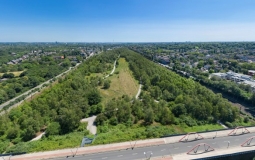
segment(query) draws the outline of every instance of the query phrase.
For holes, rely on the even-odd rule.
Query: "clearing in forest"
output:
[[[132,74],[132,72],[129,68],[128,63],[124,58],[120,58],[118,61],[118,66],[116,66],[115,72],[107,78],[105,79],[111,81],[109,89],[104,89],[100,88],[100,91],[102,95],[103,99],[103,104],[107,103],[111,99],[120,97],[123,95],[127,95],[131,97],[135,97],[136,93],[137,94],[139,87],[138,81],[135,80]]]
[[[19,75],[24,71],[16,71],[14,72],[7,72],[9,75],[9,73],[13,73],[15,77],[21,76]],[[0,73],[0,77],[1,76],[5,73]]]

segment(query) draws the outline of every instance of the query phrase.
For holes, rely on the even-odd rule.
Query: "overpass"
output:
[[[69,158],[67,159],[81,160],[85,159],[90,160],[122,160],[145,159],[172,159],[176,160],[178,159],[182,160],[189,159],[197,159],[228,154],[253,150],[255,147],[251,147],[255,144],[255,137],[253,137],[255,132],[255,127],[243,128],[245,127],[239,127],[241,128],[233,129],[200,133],[192,133],[185,135],[180,135],[169,137],[153,139],[119,143],[102,145],[84,147],[82,148],[75,148],[52,151],[34,153],[22,155],[14,156],[11,158],[12,160],[39,159],[43,159],[52,158],[61,160]],[[9,157],[5,157],[6,160]]]

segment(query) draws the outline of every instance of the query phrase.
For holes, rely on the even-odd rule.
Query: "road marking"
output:
[[[179,147],[175,147],[177,148],[173,148],[175,149],[179,149]]]
[[[163,149],[160,151],[165,151],[167,149]]]
[[[134,153],[131,155],[136,155],[138,153]]]
[[[193,147],[191,146],[186,146],[189,147]]]
[[[102,159],[107,159],[107,157],[103,157]]]
[[[118,155],[118,157],[122,157],[124,155]]]

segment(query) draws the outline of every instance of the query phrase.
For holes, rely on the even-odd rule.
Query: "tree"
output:
[[[6,91],[7,94],[9,98],[10,99],[14,97],[15,97],[16,93],[14,89],[10,88],[9,87]]]
[[[161,119],[160,120],[161,124],[165,125],[170,124],[172,124],[174,121],[174,117],[172,113],[169,109],[168,107],[164,107],[162,110],[161,115]]]
[[[31,127],[33,126],[28,126],[28,128],[24,130],[24,133],[23,138],[25,141],[29,141],[30,140],[35,136],[35,132],[33,128]]]
[[[67,133],[72,131],[78,127],[80,122],[81,116],[81,111],[79,110],[63,108],[60,108],[59,113],[60,111],[59,116],[59,118],[58,118],[60,126],[61,126],[61,132],[63,133]]]
[[[96,90],[93,91],[88,94],[88,101],[89,105],[95,105],[101,102],[101,98],[103,98],[99,95],[101,94]]]
[[[104,89],[106,89],[110,88],[110,81],[109,80],[105,80],[104,83]]]
[[[2,77],[3,78],[14,78],[16,76],[12,73],[4,73]]]
[[[175,116],[179,117],[181,115],[186,114],[186,112],[187,112],[185,107],[184,104],[178,104],[175,106],[174,107],[172,110],[172,112],[173,112]]]
[[[147,108],[145,115],[144,120],[146,124],[152,124],[154,120],[154,113],[152,109],[150,107],[148,110]]]
[[[15,139],[17,136],[18,138],[19,130],[15,127],[16,128],[13,127],[11,128],[7,131],[7,138],[10,139]]]
[[[51,123],[50,123],[46,130],[46,136],[53,135],[58,135],[60,132],[60,124],[57,122],[53,122]]]
[[[102,125],[107,121],[107,117],[103,114],[99,114],[96,119],[95,121],[97,125]]]
[[[165,101],[169,101],[173,100],[173,94],[166,90],[164,90],[162,96],[162,97]]]
[[[159,82],[160,78],[160,75],[156,74],[155,74],[151,80],[151,84],[154,85],[155,85]]]

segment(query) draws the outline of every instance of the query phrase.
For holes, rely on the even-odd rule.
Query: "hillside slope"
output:
[[[128,95],[130,97],[134,97],[136,94],[138,90],[138,81],[135,80],[129,68],[128,64],[124,58],[119,58],[121,59],[118,59],[117,67],[113,75],[110,76],[106,79],[110,81],[110,87],[107,89],[100,87],[99,86],[102,98],[103,96],[103,103],[104,103],[108,102],[114,98],[116,98],[120,97],[124,95]]]
[[[174,73],[153,63],[137,53],[125,48],[120,48],[99,55],[92,58],[80,65],[76,71],[69,74],[63,79],[59,79],[59,83],[44,92],[39,96],[30,102],[26,103],[0,118],[0,152],[29,152],[71,147],[77,146],[84,135],[89,135],[85,125],[80,123],[80,119],[93,115],[97,115],[98,135],[95,144],[101,144],[147,138],[158,137],[168,134],[182,133],[186,131],[201,131],[221,128],[215,121],[220,120],[226,123],[238,124],[240,122],[238,111],[229,103],[219,95],[215,95],[214,93],[190,79],[185,79]],[[113,67],[112,65],[120,54],[119,64],[113,76],[109,76],[110,86],[105,84],[108,79],[103,79],[105,75],[111,71]],[[37,132],[46,128],[46,136],[39,141],[33,142],[26,142],[33,138]],[[138,89],[138,81],[143,84],[142,92],[138,101],[134,97]],[[106,95],[114,90],[119,94]]]

